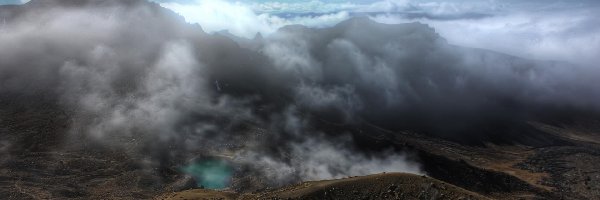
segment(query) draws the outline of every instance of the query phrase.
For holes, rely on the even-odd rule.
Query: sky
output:
[[[28,2],[30,0],[0,0],[0,5],[15,4],[20,4]]]
[[[510,0],[500,1],[493,0],[483,1],[461,0],[450,1],[404,0],[322,1],[318,0],[302,1],[231,1],[209,0],[171,1],[161,0],[161,5],[183,15],[190,23],[199,23],[207,31],[229,30],[232,34],[251,38],[258,32],[268,35],[284,25],[301,24],[313,27],[328,27],[353,16],[366,15],[379,22],[392,24],[418,21],[432,26],[452,44],[463,46],[488,49],[532,59],[569,61],[574,63],[587,65],[600,62],[595,53],[600,51],[599,27],[594,24],[600,24],[599,1],[514,1]]]
[[[445,1],[433,0],[357,0],[353,1],[335,0],[330,1],[320,0],[200,0],[153,0],[162,6],[172,10],[185,17],[187,22],[200,24],[206,32],[215,32],[224,30],[241,37],[252,38],[259,32],[264,35],[268,35],[285,25],[300,24],[312,27],[328,27],[354,16],[368,16],[378,22],[392,24],[418,21],[434,27],[438,33],[452,44],[469,47],[487,49],[531,59],[568,61],[572,63],[584,65],[594,65],[600,61],[596,55],[600,50],[600,25],[600,1],[586,0],[567,1],[563,0],[534,0],[528,1],[506,0],[449,0]],[[25,2],[29,0],[0,0],[0,4],[16,4]]]

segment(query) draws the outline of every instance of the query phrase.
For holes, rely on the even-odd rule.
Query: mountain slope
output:
[[[317,198],[330,188],[344,188],[344,195],[353,195],[350,188],[358,185],[381,197],[381,192],[392,185],[377,185],[375,179],[418,183],[404,187],[410,197],[419,197],[419,189],[427,190],[423,196],[466,194],[464,190],[454,188],[447,193],[429,188],[428,183],[443,184],[435,180],[411,175],[391,174],[322,182],[307,182],[311,187],[304,189],[295,183],[395,171],[422,174],[491,198],[598,199],[596,162],[600,156],[598,152],[597,124],[600,92],[596,83],[599,75],[565,63],[530,60],[479,49],[464,48],[449,44],[429,26],[420,23],[382,24],[366,18],[354,18],[327,28],[313,28],[297,25],[284,27],[274,34],[252,40],[230,39],[230,33],[209,34],[170,11],[148,1],[86,0],[34,0],[22,6],[0,6],[0,17],[7,20],[0,28],[0,196],[12,199],[42,198],[105,199],[148,199],[164,193],[200,187],[204,173],[186,169],[208,159],[217,158],[227,164],[221,169],[230,182],[223,181],[234,193],[203,192],[218,195],[260,198],[252,195]]]
[[[485,197],[444,182],[427,177],[409,174],[395,173],[382,174],[333,180],[329,180],[309,182],[302,183],[277,189],[273,189],[262,192],[243,194],[239,194],[224,192],[209,191],[201,189],[191,190],[170,194],[165,194],[155,199],[216,199],[220,198],[225,199],[489,199]]]

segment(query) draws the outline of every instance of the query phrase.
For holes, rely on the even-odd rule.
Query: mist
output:
[[[593,24],[597,24],[599,3],[595,1],[583,0],[567,1],[559,0],[541,1],[537,0],[523,1],[492,1],[458,0],[441,1],[435,0],[372,0],[350,1],[260,1],[244,0],[240,1],[222,0],[197,0],[183,1],[161,0],[160,5],[182,15],[187,22],[202,24],[205,30],[210,33],[226,30],[239,37],[253,38],[256,33],[267,35],[286,25],[298,24],[318,28],[329,27],[353,17],[366,16],[377,22],[388,24],[396,24],[418,22],[430,25],[452,44],[468,47],[487,49],[530,59],[567,61],[575,64],[596,66],[598,62],[595,52],[600,51],[600,43],[596,36],[598,31]],[[207,15],[203,13],[220,13],[213,15]]]
[[[37,103],[55,104],[69,116],[68,130],[70,143],[88,141],[113,148],[125,149],[130,154],[145,158],[151,169],[183,164],[201,156],[223,156],[265,178],[268,185],[280,185],[306,180],[318,180],[396,171],[424,174],[411,150],[392,146],[374,150],[359,145],[355,138],[357,130],[368,125],[395,131],[408,130],[470,144],[497,142],[547,145],[535,137],[535,131],[526,124],[530,121],[558,120],[573,113],[596,114],[600,108],[599,74],[597,68],[564,62],[531,60],[486,50],[460,47],[448,42],[431,26],[417,22],[402,24],[381,24],[368,17],[356,17],[328,27],[312,28],[300,25],[285,26],[267,35],[249,39],[204,32],[202,25],[186,23],[184,18],[156,4],[143,1],[33,1],[18,9],[2,8],[1,13],[6,22],[0,28],[0,92],[5,99],[23,97],[35,100],[18,102],[26,106]],[[0,156],[12,148],[11,142],[0,140]]]

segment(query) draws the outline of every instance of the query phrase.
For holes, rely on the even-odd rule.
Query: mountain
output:
[[[166,194],[156,199],[213,199],[217,198],[226,199],[462,199],[488,199],[488,198],[441,181],[436,180],[425,176],[419,176],[411,174],[393,173],[391,174],[380,174],[361,177],[355,177],[335,180],[331,180],[308,182],[276,189],[260,192],[244,194],[240,194],[199,189],[193,190],[189,190],[171,194]]]
[[[333,198],[352,198],[364,195],[383,197],[392,184],[403,183],[393,194],[410,198],[450,196],[454,197],[499,198],[593,199],[598,197],[598,172],[593,164],[600,158],[598,114],[600,92],[595,83],[598,75],[578,66],[562,62],[530,60],[486,50],[461,47],[450,44],[431,27],[422,23],[382,24],[367,18],[353,18],[327,28],[313,28],[297,25],[287,26],[270,35],[245,40],[224,32],[212,34],[154,3],[143,1],[90,0],[84,1],[34,0],[19,6],[1,6],[0,48],[0,196],[15,199],[39,198],[110,199],[120,198],[143,199],[159,197],[216,195],[228,198],[319,198],[323,195]],[[366,192],[353,197],[352,188],[362,187]],[[222,190],[198,190],[202,187],[218,188]],[[392,172],[406,172],[420,175],[398,174]]]

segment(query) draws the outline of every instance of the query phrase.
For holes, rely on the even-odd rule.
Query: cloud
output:
[[[231,2],[219,0],[197,0],[192,3],[182,3],[172,2],[162,3],[159,5],[172,10],[185,17],[189,23],[198,23],[208,32],[214,32],[226,30],[235,35],[248,38],[254,37],[257,33],[268,34],[275,32],[277,29],[286,25],[297,24],[302,24],[320,27],[327,25],[332,25],[340,21],[349,17],[348,13],[344,11],[328,13],[316,16],[299,16],[288,18],[275,15],[269,12],[261,13],[260,8],[259,10],[251,9],[258,7],[268,10],[267,7],[271,8],[279,6],[294,6],[280,3],[273,3],[257,4],[251,5],[238,2]],[[299,3],[295,5],[306,5],[303,3]]]
[[[212,32],[224,30],[227,30],[232,33],[240,36],[253,37],[257,32],[268,33],[273,31],[269,24],[263,20],[260,16],[255,14],[252,10],[239,3],[230,3],[220,0],[212,1],[197,1],[193,4],[167,3],[161,3],[161,6],[172,10],[185,17],[187,22],[202,24],[203,29]]]
[[[600,111],[600,94],[597,69],[560,62],[529,60],[484,50],[459,47],[451,44],[429,25],[417,23],[391,25],[378,23],[367,17],[353,18],[329,27],[286,26],[264,37],[245,41],[251,44],[245,47],[222,35],[207,34],[198,26],[186,23],[174,13],[159,6],[142,1],[111,1],[107,4],[71,5],[60,4],[51,8],[27,4],[25,11],[7,19],[0,41],[0,49],[0,93],[9,98],[24,98],[60,105],[60,109],[70,114],[70,133],[73,139],[97,142],[102,145],[124,149],[137,158],[148,158],[149,169],[162,169],[181,164],[200,155],[229,156],[242,165],[250,165],[254,173],[269,177],[269,184],[393,171],[423,173],[407,153],[394,146],[373,148],[354,139],[359,138],[356,130],[373,125],[394,131],[409,130],[471,144],[511,142],[542,146],[550,143],[536,137],[534,130],[527,126],[527,121],[554,120]],[[244,6],[213,1],[197,3],[210,14],[222,6],[226,10],[213,19],[221,23],[205,30],[221,28],[222,20],[254,15],[238,26],[237,33],[254,35],[246,29],[272,31],[273,22],[267,23]],[[304,19],[323,19],[326,24],[352,15],[344,11],[315,17],[283,18],[264,14],[269,20],[282,19],[281,25]],[[392,15],[375,15],[374,19],[383,20]],[[463,18],[452,23],[467,22]]]
[[[336,179],[387,172],[400,171],[417,174],[423,174],[418,163],[409,161],[407,155],[394,153],[393,151],[383,152],[379,155],[370,155],[356,154],[354,150],[350,150],[345,146],[351,143],[349,138],[336,138],[335,143],[331,143],[326,140],[315,138],[308,138],[305,142],[292,144],[291,149],[286,158],[281,160],[270,157],[266,157],[262,154],[251,152],[242,156],[238,162],[249,163],[263,170],[264,176],[280,185],[294,183],[299,179],[303,181],[308,181]]]
[[[332,13],[354,9],[360,6],[354,3],[342,2],[326,2],[315,0],[310,1],[300,2],[282,2],[274,1],[258,2],[248,3],[248,6],[253,10],[259,13],[267,13],[274,14],[278,13],[282,14],[291,13]]]
[[[536,11],[528,12],[524,10],[512,10],[507,13],[481,19],[459,19],[448,21],[441,21],[429,19],[407,19],[403,16],[382,14],[373,16],[374,20],[385,23],[393,23],[419,21],[431,25],[451,43],[459,45],[493,50],[532,59],[549,60],[560,60],[585,65],[592,65],[598,61],[594,53],[600,51],[600,44],[596,34],[599,30],[590,24],[596,23],[598,17],[593,8],[569,8],[565,10]]]
[[[598,16],[596,11],[599,5],[593,1],[566,2],[562,1],[533,1],[529,2],[509,1],[429,1],[390,0],[357,2],[328,2],[315,0],[306,2],[254,1],[234,2],[226,1],[205,1],[199,0],[194,3],[162,3],[164,7],[174,10],[188,19],[188,22],[201,24],[209,33],[227,29],[234,35],[251,38],[258,32],[267,35],[286,25],[300,24],[312,27],[329,27],[350,17],[367,15],[379,22],[393,24],[417,21],[431,25],[452,44],[492,50],[532,59],[568,61],[575,64],[592,65],[598,62],[595,52],[600,51],[600,45],[596,36],[598,31],[593,24],[597,23]]]
[[[340,140],[328,134],[346,135],[342,132],[324,133],[317,128],[312,117],[303,113],[305,108],[322,109],[334,112],[351,108],[343,113],[348,119],[361,105],[351,85],[324,87],[310,78],[323,72],[310,62],[318,62],[311,49],[295,49],[295,35],[275,37],[259,51],[241,48],[233,41],[222,36],[205,34],[201,28],[186,23],[169,11],[143,1],[133,1],[126,4],[116,0],[103,6],[56,4],[51,9],[33,4],[24,5],[26,10],[8,19],[0,38],[0,45],[16,47],[0,49],[0,91],[7,98],[35,99],[43,104],[58,104],[60,110],[69,113],[69,130],[67,139],[82,141],[124,150],[135,158],[145,158],[139,162],[150,169],[170,169],[200,155],[220,156],[224,152],[234,152],[240,165],[250,165],[258,175],[274,176],[273,172],[257,167],[269,164],[268,162],[250,162],[254,156],[287,166],[297,172],[286,177],[269,180],[269,184],[278,184],[283,179],[288,182],[374,173],[382,171],[402,171],[419,173],[418,164],[408,160],[403,152],[386,152],[385,156],[372,157],[371,153],[356,151],[351,138]],[[346,156],[333,163],[327,163],[324,159],[333,156]],[[15,141],[1,141],[7,146],[2,149],[2,155]],[[292,164],[286,161],[289,157],[281,156],[281,152],[294,156]],[[273,142],[279,144],[280,152],[271,150]],[[321,151],[304,151],[316,144]],[[254,135],[256,129],[262,129],[268,134]],[[302,41],[308,45],[313,45],[311,41]],[[282,52],[290,56],[280,58]]]
[[[284,25],[299,24],[315,27],[331,26],[354,15],[375,14],[401,14],[406,17],[415,18],[420,17],[440,19],[446,18],[451,19],[466,17],[487,16],[489,12],[497,11],[499,6],[495,3],[486,2],[482,3],[420,2],[404,0],[391,0],[359,2],[355,3],[345,2],[326,2],[317,0],[300,2],[291,1],[287,2],[275,1],[265,1],[261,2],[251,1],[212,1],[196,0],[189,2],[160,2],[163,7],[171,9],[185,17],[189,22],[202,24],[211,31],[219,31],[223,29],[229,29],[240,36],[253,35],[248,33],[241,33],[242,28],[249,32],[271,33]],[[218,29],[213,28],[215,24],[219,25]],[[243,24],[249,27],[240,27],[239,24]],[[269,26],[271,31],[263,28]],[[262,28],[258,30],[254,25]]]

